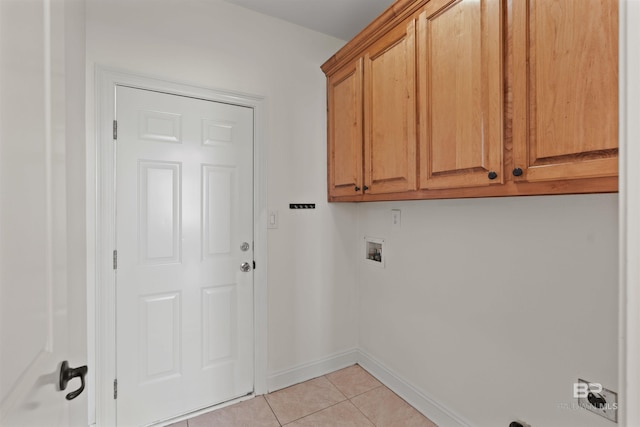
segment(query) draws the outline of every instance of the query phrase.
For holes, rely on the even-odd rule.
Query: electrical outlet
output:
[[[617,423],[617,411],[618,405],[616,393],[603,387],[598,383],[591,383],[582,379],[578,379],[579,389],[580,393],[578,395],[578,405],[583,408],[616,423]]]
[[[392,209],[391,212],[391,220],[392,218],[391,225],[391,230],[396,231],[400,230],[401,226],[401,210],[399,209]]]

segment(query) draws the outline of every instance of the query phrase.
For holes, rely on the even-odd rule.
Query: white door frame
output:
[[[618,419],[621,426],[636,427],[640,426],[640,358],[640,185],[640,125],[638,118],[640,111],[640,82],[638,75],[640,68],[640,29],[637,25],[640,15],[640,2],[636,0],[620,0],[619,23],[619,147],[620,151],[619,190],[619,263],[620,267],[619,304],[619,410]]]
[[[115,248],[115,175],[113,127],[116,87],[121,85],[254,108],[254,255],[256,263],[254,275],[254,389],[256,395],[266,393],[267,351],[267,251],[266,166],[267,152],[264,131],[265,101],[263,97],[207,88],[151,77],[137,75],[118,70],[96,66],[96,77],[96,234],[95,257],[96,261],[95,314],[95,360],[89,362],[95,367],[95,401],[97,426],[116,426],[116,407],[113,395],[113,383],[116,372],[116,342],[115,325],[116,313],[115,274],[112,263],[112,255]]]

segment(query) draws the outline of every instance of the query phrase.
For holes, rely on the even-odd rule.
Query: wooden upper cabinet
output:
[[[420,189],[455,188],[503,183],[502,162],[503,145],[502,140],[502,13],[501,0],[430,0],[418,18],[418,55],[420,134]]]
[[[362,194],[363,167],[362,124],[363,106],[362,91],[362,59],[358,59],[329,77],[327,94],[328,106],[328,184],[329,195],[337,197]]]
[[[522,169],[522,174],[514,179],[529,182],[594,177],[616,176],[618,160],[618,1],[612,0],[513,0],[513,142],[514,168]]]
[[[411,191],[417,188],[416,133],[415,56],[415,19],[410,19],[395,27],[370,46],[363,55],[364,66],[364,181],[367,188],[365,194],[374,194]]]
[[[328,184],[330,201],[363,201],[616,192],[618,184],[618,0],[398,0],[322,65],[328,84]]]

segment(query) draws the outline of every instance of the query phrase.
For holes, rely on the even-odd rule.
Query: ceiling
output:
[[[228,2],[320,32],[346,41],[352,38],[393,3],[393,0],[224,0]]]

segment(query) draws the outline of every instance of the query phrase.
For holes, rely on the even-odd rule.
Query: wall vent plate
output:
[[[603,387],[598,383],[591,383],[585,380],[578,379],[578,383],[584,384],[580,391],[586,390],[586,393],[581,393],[577,398],[579,406],[589,411],[599,415],[617,424],[617,407],[618,409],[617,393],[614,392]],[[600,398],[604,400],[604,402],[600,400],[596,401],[595,398]]]
[[[369,237],[364,237],[364,261],[369,264],[381,268],[385,268],[385,254],[384,239]]]

